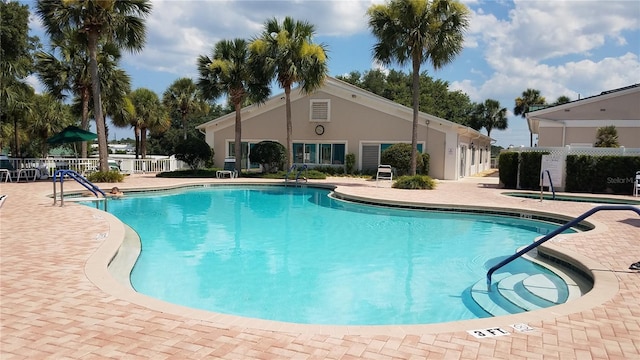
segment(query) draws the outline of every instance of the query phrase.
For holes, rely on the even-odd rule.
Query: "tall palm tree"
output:
[[[541,92],[539,90],[529,88],[523,92],[521,96],[515,99],[514,114],[519,115],[523,118],[526,118],[526,113],[530,111],[532,106],[542,106],[546,105],[546,101],[544,97],[541,96]],[[530,132],[530,146],[533,146],[533,134],[534,133]]]
[[[237,38],[233,40],[222,40],[215,44],[211,58],[205,55],[198,56],[198,68],[200,75],[198,85],[206,99],[214,99],[223,94],[227,95],[235,110],[235,137],[234,150],[236,159],[235,166],[237,173],[241,174],[242,161],[241,110],[242,106],[246,100],[261,103],[269,96],[270,90],[268,85],[269,79],[261,72],[250,66],[250,55],[247,41]]]
[[[131,123],[134,128],[136,139],[139,139],[140,147],[140,154],[143,159],[146,157],[146,139],[147,131],[162,132],[170,127],[170,119],[159,99],[158,95],[149,89],[144,88],[140,88],[133,91],[130,95],[131,102],[133,105],[134,111],[130,118]]]
[[[412,145],[410,175],[416,175],[417,147],[417,131],[419,108],[420,82],[420,65],[426,62],[430,62],[434,69],[438,69],[451,62],[463,49],[463,35],[469,24],[469,10],[465,5],[455,0],[392,0],[386,4],[373,5],[368,10],[369,26],[377,41],[373,49],[374,58],[385,65],[389,65],[394,61],[401,65],[411,62],[412,68],[412,94],[413,112]]]
[[[196,113],[206,113],[208,110],[208,103],[203,99],[202,94],[191,78],[180,78],[170,85],[163,95],[163,103],[169,112],[173,113],[176,112],[179,114],[183,130],[183,139],[187,140],[187,122],[189,115]]]
[[[54,39],[64,36],[64,29],[73,28],[85,33],[87,37],[86,45],[90,60],[89,64],[94,102],[94,114],[98,136],[100,167],[100,171],[108,171],[108,155],[106,125],[102,107],[102,97],[98,66],[98,57],[99,45],[101,41],[110,42],[121,48],[134,52],[142,49],[145,39],[145,26],[143,18],[151,12],[151,3],[147,0],[130,0],[126,1],[110,0],[81,0],[71,1],[49,0],[38,0],[35,11],[42,21],[47,33]]]
[[[476,126],[471,126],[477,130],[483,127],[487,130],[487,136],[490,137],[492,129],[504,130],[507,129],[508,121],[506,116],[507,112],[507,108],[501,107],[499,101],[492,99],[487,99],[484,103],[478,104],[473,115],[473,121]]]
[[[286,17],[281,24],[274,18],[265,22],[264,29],[259,38],[253,40],[249,47],[252,53],[252,63],[259,67],[272,78],[274,77],[285,93],[285,100],[287,135],[287,168],[292,165],[293,155],[291,111],[291,102],[290,98],[291,88],[294,83],[299,83],[302,93],[309,94],[321,87],[328,73],[326,46],[322,44],[314,44],[313,39],[315,32],[313,25],[307,22],[295,21],[290,17]]]
[[[53,39],[51,44],[52,52],[40,51],[36,53],[37,75],[49,93],[58,99],[64,99],[69,94],[73,95],[77,104],[73,109],[79,109],[81,120],[80,128],[89,131],[90,102],[92,98],[91,79],[89,68],[89,55],[86,48],[86,34],[70,29],[65,29],[63,36]],[[121,51],[111,43],[101,44],[98,63],[101,85],[101,89],[113,82],[118,75],[116,73],[122,71],[116,67],[121,57]],[[82,142],[81,157],[87,157],[87,142]],[[112,97],[108,94],[106,101],[113,101]],[[124,94],[129,92],[128,87]]]

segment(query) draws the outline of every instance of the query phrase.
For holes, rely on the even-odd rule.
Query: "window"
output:
[[[314,143],[293,143],[294,162],[297,163],[330,165],[340,165],[344,164],[345,152],[346,144],[338,144],[322,143],[318,144]]]
[[[310,121],[325,122],[330,121],[330,100],[311,99],[310,102]]]
[[[472,147],[471,150],[471,165],[475,165],[475,155],[476,155],[475,153],[476,151],[474,147]]]
[[[483,150],[481,147],[479,155],[479,164],[482,164],[483,162]]]
[[[250,142],[242,142],[241,145],[242,150],[241,167],[245,169],[249,168],[252,169],[256,169],[260,168],[260,164],[256,163],[250,163],[248,168],[247,164],[248,164],[249,160],[249,155],[250,151],[256,143]],[[235,157],[235,141],[230,141],[228,144],[228,151],[229,157]]]

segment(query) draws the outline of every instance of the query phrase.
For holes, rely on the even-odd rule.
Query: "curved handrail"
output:
[[[289,175],[297,168],[297,165],[295,164],[293,164],[287,172],[284,178],[285,182],[285,184],[287,183],[289,179]]]
[[[64,203],[63,196],[63,189],[64,177],[68,176],[93,193],[97,198],[99,192],[106,200],[106,195],[101,189],[81,175],[73,170],[64,169],[62,170],[57,170],[54,174],[52,178],[53,184],[53,188],[54,206],[56,203],[57,198],[56,191],[56,186],[55,184],[58,179],[61,184],[61,207]],[[106,209],[106,201],[105,203],[105,211]]]
[[[628,210],[633,211],[640,215],[640,208],[629,205],[602,205],[593,208],[546,235],[539,240],[522,249],[506,259],[489,269],[486,276],[487,278],[487,291],[490,291],[491,287],[491,276],[495,271],[511,262],[531,250],[535,248],[578,223],[597,212],[603,210]]]
[[[295,180],[296,184],[298,182],[301,172],[307,169],[308,168],[307,164],[305,164],[300,168],[298,169]],[[306,177],[305,180],[306,182]]]
[[[552,199],[555,200],[555,191],[552,180],[549,170],[543,170],[545,171],[541,172],[541,182],[540,186],[541,190],[541,202],[543,197],[542,195],[544,180],[544,174],[546,171],[549,182],[551,191],[552,191]]]

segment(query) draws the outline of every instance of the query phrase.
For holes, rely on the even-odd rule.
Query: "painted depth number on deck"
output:
[[[474,330],[468,330],[467,332],[477,338],[493,337],[509,335],[511,334],[507,331],[503,329],[498,327],[493,327],[495,328],[478,329]]]

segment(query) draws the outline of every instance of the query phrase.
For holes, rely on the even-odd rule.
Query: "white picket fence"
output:
[[[68,169],[76,171],[81,174],[87,174],[99,168],[99,158],[76,158],[49,157],[45,158],[7,158],[15,170],[37,168],[43,179],[46,175],[50,177],[53,176],[56,170]],[[111,169],[117,169],[124,173],[132,174],[155,173],[179,170],[189,168],[185,163],[172,157],[138,159],[130,158],[109,158],[109,165]]]

